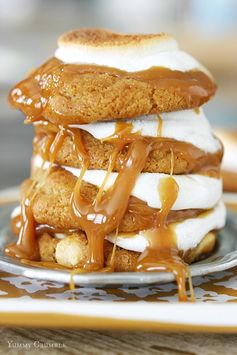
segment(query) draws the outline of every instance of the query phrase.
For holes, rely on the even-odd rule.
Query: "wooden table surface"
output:
[[[48,329],[0,328],[0,354],[54,354],[136,354],[165,354],[176,355],[185,354],[189,355],[200,354],[204,355],[225,354],[237,354],[237,335],[205,334],[169,333],[137,332],[93,331],[95,330],[86,331],[62,329],[58,329],[50,330]],[[48,347],[49,343],[55,346],[61,346],[61,348]]]

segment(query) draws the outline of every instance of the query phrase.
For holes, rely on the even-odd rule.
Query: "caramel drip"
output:
[[[88,163],[88,155],[85,149],[81,134],[81,129],[71,127],[62,125],[57,126],[50,122],[45,120],[41,117],[33,122],[35,126],[39,132],[47,132],[47,138],[43,144],[43,152],[42,149],[42,143],[37,141],[37,135],[34,139],[34,144],[40,145],[40,155],[41,155],[44,160],[48,160],[51,162],[55,162],[58,154],[63,144],[66,137],[71,137],[73,144],[73,148],[81,162]],[[43,154],[41,154],[42,150]]]
[[[23,200],[21,204],[21,226],[18,239],[16,243],[11,244],[6,247],[5,252],[11,256],[23,259],[38,260],[39,258],[39,250],[37,241],[35,233],[35,223],[31,206],[32,202],[27,195]]]
[[[188,277],[190,286],[191,296],[192,298],[193,294],[192,284],[188,267],[188,266],[181,258],[177,247],[176,236],[173,228],[167,224],[168,216],[172,207],[177,199],[178,195],[179,187],[172,175],[173,174],[174,156],[171,148],[171,166],[170,177],[161,179],[158,189],[161,202],[161,208],[156,217],[156,227],[147,231],[145,235],[148,241],[148,245],[144,252],[140,256],[137,263],[137,270],[140,271],[172,272],[175,276],[178,287],[179,301],[188,301],[186,287],[186,278]]]
[[[214,153],[207,153],[189,143],[174,140],[174,139],[159,136],[157,137],[146,137],[147,141],[151,144],[151,153],[156,150],[166,153],[172,150],[177,159],[185,160],[187,162],[186,166],[182,166],[182,170],[183,174],[196,173],[212,176],[219,177],[220,173],[220,164],[223,154],[223,148]],[[122,162],[120,158],[123,150],[128,145],[140,137],[140,132],[132,132],[133,127],[131,123],[121,122],[117,122],[115,133],[108,137],[101,139],[101,142],[108,142],[118,149],[118,153],[115,158],[114,165],[118,170]],[[44,146],[48,145],[48,140],[50,139],[50,135],[56,134],[51,128],[52,124],[46,125],[41,122],[40,121],[36,127],[36,136],[34,140],[34,153],[40,155],[44,158],[45,154],[42,150],[42,145]],[[79,129],[75,129],[74,140],[80,133],[81,145],[86,147],[86,138],[84,144],[82,141],[84,131]],[[89,163],[90,152],[88,146],[87,159]],[[162,130],[162,124],[158,125],[158,129]],[[55,162],[60,163],[57,156],[56,157]],[[110,169],[111,163],[111,158],[110,163],[108,169]],[[85,148],[80,148],[81,150],[85,150]],[[77,163],[74,167],[78,167]],[[70,130],[74,130],[71,127]],[[159,135],[162,132],[158,132]],[[174,160],[174,166],[176,163]]]
[[[91,65],[66,64],[55,58],[52,58],[27,77],[27,78],[16,85],[12,90],[9,96],[9,101],[13,106],[22,110],[28,117],[31,122],[41,116],[45,116],[44,112],[51,97],[59,95],[63,99],[64,97],[60,89],[61,83],[68,82],[76,75],[83,75],[89,73],[105,74],[117,77],[132,79],[151,84],[155,88],[159,88],[164,90],[168,89],[181,94],[185,99],[188,105],[199,107],[201,98],[206,100],[212,96],[216,89],[216,85],[206,74],[199,70],[184,72],[175,70],[171,70],[163,67],[153,67],[144,71],[134,72],[128,72],[113,68],[103,66]],[[61,113],[57,108],[52,108],[54,116],[61,120],[67,119],[69,114],[62,111]],[[69,115],[73,118],[78,116]],[[48,78],[50,82],[48,85]]]
[[[16,231],[19,227],[19,234],[17,242],[9,245],[5,248],[5,252],[10,255],[22,259],[37,260],[40,258],[37,238],[36,231],[36,223],[34,219],[32,208],[33,202],[37,192],[43,184],[46,177],[50,169],[46,172],[43,170],[44,160],[43,160],[41,168],[38,173],[39,177],[35,181],[29,180],[28,185],[25,189],[22,196],[21,201],[21,210],[20,215],[15,217],[11,222],[13,231]],[[48,150],[53,146],[54,139],[51,144],[47,144]],[[48,156],[48,153],[45,149],[45,156]],[[50,135],[49,137],[50,143],[52,138]],[[55,145],[55,149],[58,147]],[[54,152],[52,149],[52,155]]]
[[[110,157],[109,166],[108,170],[107,171],[106,175],[100,187],[95,200],[95,204],[98,204],[101,200],[103,192],[110,175],[113,170],[119,150],[116,148]]]
[[[115,132],[110,136],[100,140],[102,141],[100,142],[109,142],[112,144],[120,151],[127,145],[135,141],[140,137],[140,133],[139,131],[134,133],[132,132],[133,128],[133,124],[130,122],[116,122],[115,128]]]
[[[67,134],[64,129],[64,128],[60,126],[59,128],[59,132],[56,135],[54,139],[50,145],[50,141],[49,143],[49,160],[51,164],[54,162],[57,155],[59,151],[63,144],[65,138]]]
[[[121,221],[126,211],[140,216],[142,227],[146,226],[146,236],[148,243],[146,250],[139,257],[136,269],[140,271],[159,271],[172,272],[177,280],[180,301],[188,301],[186,289],[186,278],[190,276],[187,266],[178,255],[178,249],[176,243],[176,237],[170,225],[172,218],[183,218],[185,212],[171,212],[178,195],[178,185],[172,176],[175,164],[175,157],[182,157],[188,162],[187,167],[188,172],[198,171],[204,173],[212,171],[217,174],[222,151],[212,154],[208,154],[189,144],[162,137],[162,119],[158,117],[157,138],[142,137],[138,132],[133,132],[132,123],[117,122],[114,134],[103,140],[112,144],[114,148],[113,153],[110,158],[108,170],[104,180],[98,191],[97,195],[92,203],[80,192],[84,174],[90,165],[89,156],[84,144],[81,130],[64,125],[55,126],[41,117],[47,117],[46,108],[50,108],[53,117],[63,124],[70,114],[72,120],[79,116],[71,114],[62,107],[57,109],[57,104],[51,105],[51,100],[65,100],[65,92],[64,83],[70,83],[74,76],[90,73],[104,74],[116,77],[136,80],[145,83],[149,83],[151,90],[160,89],[165,93],[167,89],[182,96],[189,107],[198,106],[214,94],[216,87],[215,83],[204,73],[200,71],[183,72],[159,67],[154,67],[144,71],[129,73],[118,69],[92,65],[82,65],[66,64],[57,59],[53,58],[32,73],[12,90],[9,96],[10,103],[15,107],[20,109],[27,115],[25,123],[34,123],[46,130],[47,137],[40,149],[40,153],[43,158],[43,163],[36,181],[32,183],[22,199],[20,217],[15,217],[12,222],[16,230],[20,228],[18,241],[6,247],[6,252],[13,256],[20,258],[23,262],[48,267],[55,267],[54,263],[36,263],[40,259],[37,235],[43,230],[35,223],[32,207],[36,195],[57,158],[66,138],[71,137],[74,149],[80,162],[81,170],[71,197],[71,208],[77,218],[78,228],[82,229],[86,234],[88,242],[88,258],[83,268],[75,268],[71,273],[71,278],[75,273],[89,271],[114,271],[114,257],[116,250],[116,243],[108,266],[104,268],[104,242],[105,236],[116,230],[117,235]],[[149,155],[153,150],[161,150],[170,152],[170,176],[161,180],[158,189],[162,206],[160,211],[151,208],[138,200],[131,197],[131,193],[139,175],[143,170]],[[114,184],[106,191],[106,184],[119,159],[119,172]],[[47,159],[50,163],[50,168],[44,173],[44,163]],[[194,210],[190,214],[196,214],[201,213]],[[73,289],[73,280],[70,285]]]
[[[42,91],[40,87],[42,78],[50,72],[55,70],[60,67],[60,63],[57,59],[53,59],[48,61],[44,64],[38,69],[34,71],[25,79],[10,92],[9,99],[10,103],[15,107],[22,109],[27,117],[27,123],[31,123],[40,117],[46,106],[48,101],[49,95],[45,95]]]
[[[172,148],[170,148],[170,174],[172,177],[174,170],[174,153]]]
[[[50,123],[42,120],[37,123],[51,132],[43,149],[43,159],[47,158],[50,162],[50,167],[54,163],[66,137],[70,136],[73,142],[73,146],[81,163],[81,171],[76,183],[71,199],[71,207],[78,221],[78,225],[86,234],[89,248],[88,259],[84,266],[73,270],[71,276],[75,273],[89,271],[98,271],[106,272],[114,270],[115,245],[110,264],[104,268],[104,240],[105,236],[118,229],[126,210],[135,211],[141,215],[141,219],[145,219],[144,223],[152,227],[147,231],[146,235],[149,245],[139,258],[137,266],[137,271],[163,271],[172,272],[176,277],[179,293],[179,299],[183,301],[187,300],[186,287],[185,283],[188,272],[187,266],[178,255],[175,234],[169,226],[172,213],[171,209],[176,200],[178,193],[178,186],[172,176],[174,165],[174,155],[175,149],[181,149],[183,143],[161,138],[150,139],[143,137],[138,132],[132,133],[132,123],[117,122],[114,134],[106,139],[114,146],[114,152],[111,156],[108,172],[93,203],[87,200],[81,193],[81,184],[89,163],[87,151],[85,150],[80,130],[66,126],[61,125],[57,127]],[[160,181],[159,191],[162,207],[158,212],[144,204],[136,204],[132,205],[131,201],[138,201],[130,196],[137,178],[143,169],[149,155],[153,149],[159,149],[165,146],[170,151],[171,159],[171,176]],[[33,218],[32,205],[37,189],[41,186],[40,182],[32,184],[26,196],[23,200],[20,220],[21,224],[18,242],[8,247],[6,251],[18,258],[30,260],[39,260],[39,252],[37,238],[37,227]],[[106,191],[105,187],[118,155],[125,146],[128,154],[121,161],[121,166],[114,185]],[[199,158],[197,151],[191,146],[188,152],[194,165]],[[144,218],[143,211],[147,211],[147,216]],[[19,218],[14,220],[19,224]],[[199,159],[203,159],[203,153]],[[181,153],[186,155],[185,150]]]
[[[47,122],[43,122],[42,124],[51,128],[57,134],[55,135],[49,134],[46,142],[43,148],[43,161],[41,169],[39,171],[39,178],[32,182],[26,192],[26,194],[22,199],[20,216],[16,216],[12,222],[14,232],[19,227],[19,236],[17,242],[11,244],[6,247],[5,252],[10,255],[22,259],[35,260],[39,260],[40,257],[37,236],[37,230],[35,221],[33,215],[32,206],[34,198],[41,187],[44,183],[46,177],[49,173],[57,155],[62,146],[66,136],[71,135],[73,139],[74,148],[77,153],[79,158],[84,164],[85,170],[87,165],[87,155],[84,149],[81,139],[80,130],[69,129],[66,127],[60,125],[58,129],[53,125]],[[50,166],[44,173],[43,167],[46,158],[50,161]],[[78,130],[77,134],[74,133]]]
[[[131,215],[131,218],[136,220],[137,227],[136,232],[127,232],[122,236],[132,237],[139,231],[150,229],[156,226],[156,216],[159,210],[148,206],[145,202],[138,199],[136,197],[130,196],[126,212],[127,214]],[[167,225],[176,223],[190,218],[201,217],[211,212],[211,210],[193,209],[187,209],[189,210],[170,211],[167,217]],[[36,224],[36,234],[40,235],[46,232],[53,235],[57,233],[67,234],[67,235],[78,232],[78,227],[74,226],[73,228],[67,229],[62,229],[56,228],[50,225],[44,224]],[[21,213],[11,220],[11,226],[12,230],[15,235],[19,235],[20,230],[21,226]],[[119,229],[120,234],[124,231]]]
[[[150,230],[146,232],[146,237],[148,242],[148,246],[138,259],[137,268],[138,271],[157,271],[172,272],[176,279],[178,287],[179,299],[181,301],[187,301],[186,283],[187,271],[187,266],[179,256],[176,244],[176,237],[173,231],[167,226],[166,221],[169,212],[177,198],[179,188],[172,176],[161,180],[159,186],[159,191],[162,207],[160,211],[157,215],[157,221],[156,223],[158,227]]]
[[[72,198],[72,207],[80,223],[82,229],[86,232],[89,248],[89,257],[87,262],[84,266],[85,269],[89,271],[95,271],[104,268],[104,240],[105,236],[117,228],[127,208],[129,197],[138,176],[142,170],[146,161],[148,155],[150,151],[150,147],[144,139],[138,139],[129,145],[129,150],[114,184],[109,190],[104,193],[101,199],[97,204],[96,199],[93,204],[92,204],[80,195],[80,185],[75,187]]]
[[[157,136],[160,137],[162,136],[162,133],[163,121],[161,117],[161,116],[158,115],[157,118]]]
[[[111,256],[109,261],[108,262],[109,267],[114,271],[115,267],[115,260],[116,246],[118,234],[118,229],[117,227],[116,231],[114,243]]]
[[[51,132],[48,132],[47,138],[43,143],[41,147],[41,153],[42,151],[41,155],[44,161],[49,160],[49,152],[52,145],[55,139],[55,135]]]
[[[133,219],[135,218],[137,222],[138,230],[145,230],[150,229],[157,226],[157,220],[156,216],[159,210],[152,208],[142,201],[132,196],[131,196],[129,200],[128,208],[127,209],[127,213],[129,213]],[[190,218],[194,218],[202,214],[204,210],[198,209],[187,209],[189,210],[170,211],[167,217],[166,223],[169,224],[179,222]]]
[[[172,172],[174,167],[174,154],[188,162],[186,170],[184,173],[191,173],[197,172],[200,174],[206,174],[212,176],[219,176],[220,172],[220,163],[223,153],[223,149],[214,153],[208,153],[201,150],[197,148],[193,145],[189,143],[179,141],[169,138],[161,137],[162,131],[162,120],[158,115],[158,133],[159,137],[155,138],[151,137],[148,138],[151,145],[151,151],[157,150],[164,151],[171,151],[172,157]],[[139,132],[132,133],[132,123],[118,122],[117,121],[116,126],[115,133],[102,141],[107,141],[115,145],[121,150],[123,146],[135,141],[140,136]]]
[[[22,223],[21,220],[21,213],[20,213],[15,216],[11,218],[11,229],[14,234],[18,236],[19,236],[20,231]]]
[[[38,127],[49,130],[48,139],[52,139],[51,134],[55,134],[53,144],[47,144],[48,148],[48,158],[52,161],[56,158],[56,155],[66,136],[69,135],[72,137],[74,144],[74,149],[77,150],[78,155],[85,166],[81,171],[80,177],[78,179],[76,188],[79,192],[83,176],[87,167],[87,154],[84,148],[81,136],[81,130],[61,126],[57,127],[51,123],[44,121],[40,121],[36,122]],[[107,138],[115,147],[114,153],[110,158],[110,166],[106,175],[106,177],[100,188],[95,201],[97,205],[101,199],[106,181],[109,177],[110,172],[113,170],[114,162],[119,150],[124,146],[136,140],[140,137],[138,132],[132,133],[132,123],[117,122],[116,127],[116,131],[112,136]],[[155,225],[157,210],[150,207],[145,203],[131,196],[128,203],[127,212],[138,219],[139,215],[139,230],[151,228]],[[168,223],[175,222],[186,218],[190,218],[199,214],[201,210],[189,210],[185,211],[171,212],[168,217]],[[37,226],[37,234],[45,230],[51,233],[60,232],[49,226]],[[19,220],[18,224],[13,228],[15,231],[19,230]],[[69,231],[60,231],[64,233]],[[156,143],[152,142],[151,146]],[[172,158],[170,162],[174,162]],[[50,154],[52,158],[49,158]]]

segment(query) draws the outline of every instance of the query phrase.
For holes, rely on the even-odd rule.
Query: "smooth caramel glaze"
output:
[[[24,80],[18,83],[11,91],[9,96],[9,100],[13,107],[20,109],[24,114],[32,119],[36,119],[41,116],[45,116],[45,110],[50,99],[56,97],[62,101],[66,96],[61,88],[63,82],[70,82],[75,75],[94,74],[105,74],[114,76],[120,78],[126,78],[148,83],[157,89],[168,89],[175,93],[176,92],[184,97],[188,107],[198,107],[203,102],[208,100],[216,92],[216,85],[211,78],[204,73],[198,70],[194,71],[183,72],[160,67],[153,67],[144,71],[134,72],[128,72],[113,68],[103,66],[91,65],[66,64],[56,58],[52,58],[32,73]],[[52,120],[56,120],[61,123],[69,123],[69,119],[78,119],[80,122],[80,117],[71,113],[65,112],[63,106],[55,106],[52,109]],[[86,123],[82,117],[81,123]]]

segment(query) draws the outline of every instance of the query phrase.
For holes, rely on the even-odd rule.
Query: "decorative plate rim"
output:
[[[187,303],[139,302],[136,301],[123,303],[118,301],[86,301],[37,299],[21,299],[5,298],[0,300],[0,325],[4,326],[47,327],[51,328],[60,327],[66,328],[97,329],[138,330],[148,329],[154,331],[212,332],[219,333],[237,333],[237,308],[235,303]],[[5,197],[5,201],[2,205],[16,200],[12,199],[7,201]],[[237,194],[236,194],[234,200],[237,204]],[[2,195],[0,190],[0,204]],[[233,203],[233,196],[231,201]]]
[[[174,274],[158,272],[160,273],[149,272],[145,273],[139,272],[118,272],[114,273],[89,273],[77,274],[72,277],[75,285],[85,286],[118,287],[122,285],[137,286],[151,285],[158,284],[162,284],[174,281]],[[49,269],[25,265],[19,261],[4,255],[0,250],[0,269],[7,272],[32,278],[61,283],[69,284],[71,280],[70,272],[58,270],[49,270]],[[237,265],[237,249],[236,249],[221,257],[214,258],[215,255],[200,262],[190,265],[191,277],[199,276],[222,271],[229,269]],[[17,186],[0,191],[0,202],[4,200],[6,201],[1,204],[2,209],[6,203],[7,205],[17,201],[18,191]],[[237,194],[231,194],[231,200],[233,204],[233,198],[237,201]],[[230,194],[228,194],[228,199],[230,199]],[[10,197],[8,201],[6,196]]]

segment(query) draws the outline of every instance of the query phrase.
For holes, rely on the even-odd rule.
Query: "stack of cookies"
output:
[[[21,190],[21,206],[12,212],[12,229],[19,237],[17,242],[7,247],[6,253],[21,259],[41,262],[43,266],[75,268],[80,271],[166,271],[173,272],[178,282],[180,299],[186,299],[185,280],[188,275],[187,264],[207,256],[214,248],[218,229],[223,228],[225,221],[225,209],[222,199],[222,182],[220,178],[220,165],[223,153],[222,145],[214,135],[201,106],[213,96],[216,90],[216,85],[210,73],[192,57],[179,49],[176,41],[166,34],[148,35],[123,35],[99,29],[83,29],[64,34],[59,39],[55,56],[37,69],[12,89],[9,96],[12,106],[21,110],[26,116],[26,123],[33,123],[35,130],[33,145],[32,170],[31,178],[23,182]]]

